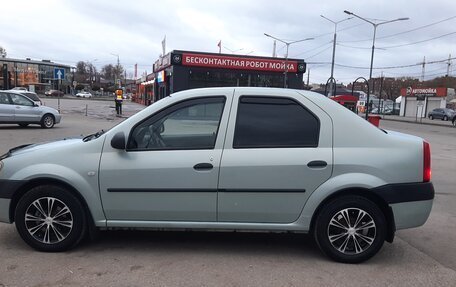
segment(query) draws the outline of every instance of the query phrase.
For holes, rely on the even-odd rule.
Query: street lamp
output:
[[[299,40],[294,41],[290,41],[288,42],[270,35],[266,33],[263,34],[268,37],[276,40],[286,45],[286,57],[285,62],[284,81],[284,88],[288,88],[287,82],[288,64],[288,58],[289,46],[292,44],[309,40],[313,40],[315,38],[307,38]]]
[[[323,18],[331,22],[335,25],[334,28],[333,48],[332,58],[331,73],[331,79],[334,79],[333,75],[334,71],[335,55],[336,42],[337,32],[337,25],[342,22],[352,19],[354,17],[349,17],[339,21],[334,21],[322,15],[319,15]],[[333,80],[331,80],[330,87],[330,91],[329,96],[333,95],[331,94],[333,90],[332,84],[333,86]]]
[[[362,17],[344,9],[344,13],[351,15],[360,19],[372,25],[373,25],[374,29],[373,39],[371,57],[369,80],[370,82],[372,78],[373,61],[374,57],[374,56],[376,34],[376,31],[377,27],[381,25],[398,21],[408,20],[409,18],[407,17],[399,18],[392,20],[385,21],[383,22],[375,23]],[[369,98],[370,94],[368,90],[367,96],[367,100],[366,119],[368,118],[369,102]]]
[[[120,61],[119,56],[118,54],[110,53],[112,55],[117,57],[117,67],[116,76],[117,78],[116,77],[115,81],[117,85],[117,79],[119,79],[120,81]],[[120,89],[121,85],[121,84],[119,83],[118,85]]]

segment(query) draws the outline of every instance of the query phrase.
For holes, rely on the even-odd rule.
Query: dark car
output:
[[[454,117],[456,113],[454,110],[446,108],[437,108],[428,113],[428,115],[429,119],[433,120],[434,119],[440,119],[446,121],[453,118]]]
[[[63,97],[64,93],[62,91],[56,90],[50,90],[46,92],[45,93],[46,96]]]

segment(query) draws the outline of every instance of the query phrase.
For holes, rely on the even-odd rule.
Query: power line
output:
[[[426,25],[420,26],[416,28],[393,34],[379,37],[376,38],[378,39],[384,39],[389,38],[400,35],[412,32],[426,28],[445,22],[456,18],[456,16],[451,16],[453,17],[446,18],[446,19],[431,23]],[[368,39],[358,40],[344,41],[342,42],[344,43],[352,43],[359,42],[372,41],[372,38]]]
[[[420,62],[422,63],[410,64],[408,64],[395,66],[375,67],[372,68],[374,69],[395,69],[412,67],[416,66],[420,66],[424,63]],[[334,64],[337,66],[345,68],[360,69],[370,69],[370,67],[353,66],[342,64]],[[432,61],[428,62],[425,62],[425,64],[433,64],[446,62],[450,60],[450,61],[456,59],[456,57],[452,57],[454,58],[449,58],[441,60]]]
[[[316,50],[325,46],[332,43],[332,41],[328,42],[322,45],[315,48],[313,48],[309,50],[302,52],[293,56],[293,57],[297,57],[299,56],[310,52]]]
[[[422,43],[427,42],[441,38],[446,37],[451,35],[456,34],[456,30],[455,32],[453,32],[445,34],[435,37],[428,39],[423,40],[410,43],[396,45],[380,47],[376,47],[375,49],[381,49],[379,50],[386,49],[396,48],[400,47],[409,46]],[[373,48],[371,47],[359,47],[342,44],[341,45],[339,41],[337,44],[339,46],[356,49],[365,49],[369,50]]]
[[[428,39],[420,41],[410,43],[406,44],[397,45],[381,47],[381,48],[385,49],[401,47],[406,46],[413,45],[421,43],[430,41],[441,38],[451,35],[456,34],[456,30],[455,32],[453,32],[442,35]]]
[[[328,46],[328,47],[317,53],[313,55],[306,58],[306,59],[310,59],[326,51],[331,48],[332,48],[332,46]]]

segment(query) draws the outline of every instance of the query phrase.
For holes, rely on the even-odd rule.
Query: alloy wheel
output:
[[[332,217],[328,226],[327,233],[329,241],[335,249],[344,254],[349,255],[359,254],[367,250],[375,240],[377,228],[372,216],[362,209],[356,208],[346,208],[338,212]]]
[[[45,244],[55,244],[61,242],[67,238],[73,227],[73,216],[71,211],[65,203],[58,199],[53,197],[41,197],[30,204],[27,209],[25,215],[25,226],[29,234],[36,240]]]

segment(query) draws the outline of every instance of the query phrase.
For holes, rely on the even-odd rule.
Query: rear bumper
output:
[[[391,184],[379,187],[371,190],[376,194],[385,200],[385,202],[389,204],[393,213],[396,230],[417,227],[423,225],[429,217],[432,207],[433,201],[435,194],[434,188],[432,182],[428,182],[424,183]]]
[[[392,184],[385,185],[372,189],[373,192],[385,200],[386,203],[391,204],[418,201],[425,201],[434,199],[435,191],[432,182],[420,182],[418,183]]]

